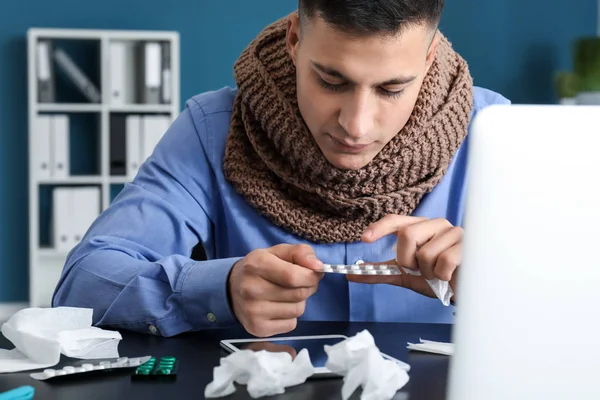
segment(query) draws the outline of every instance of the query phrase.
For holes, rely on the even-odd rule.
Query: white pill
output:
[[[59,376],[66,375],[67,373],[66,371],[62,370],[58,370],[55,372],[55,376]]]
[[[78,373],[86,372],[86,370],[82,367],[75,367],[75,371],[73,372]]]
[[[374,268],[374,266],[369,264],[367,264],[366,266],[365,264],[365,269],[368,270],[373,270]]]
[[[354,270],[359,270],[362,268],[358,265],[352,265],[351,269]]]
[[[43,372],[45,376],[50,377],[54,377],[56,373],[57,372],[53,369],[45,369]]]
[[[92,364],[86,363],[87,364],[83,364],[82,367],[85,371],[91,371],[95,368],[94,367]]]
[[[95,365],[94,368],[94,370],[101,370],[106,369],[106,366],[104,365]]]
[[[375,275],[377,274],[377,271],[373,270],[368,270],[368,272],[367,270],[368,274]]]
[[[388,266],[386,265],[380,265],[379,268],[381,270],[388,270]]]
[[[116,362],[119,364],[123,364],[128,363],[126,362],[130,359],[127,357],[120,357],[122,358],[118,358]]]
[[[382,270],[381,272],[383,273],[381,274],[387,275],[391,275],[391,271],[386,269],[387,270]]]
[[[323,268],[330,268],[333,267],[329,264],[323,264]]]
[[[66,366],[62,369],[67,373],[71,373],[75,372],[75,368],[72,366]]]

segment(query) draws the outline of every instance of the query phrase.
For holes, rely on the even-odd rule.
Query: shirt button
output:
[[[212,313],[208,313],[207,315],[207,319],[212,323],[216,321],[216,316]]]
[[[151,324],[148,328],[151,333],[155,334],[157,333],[157,329],[156,326],[152,325]]]

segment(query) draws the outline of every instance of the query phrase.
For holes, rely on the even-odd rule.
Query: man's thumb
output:
[[[323,268],[323,264],[317,257],[312,247],[306,244],[300,244],[298,245],[281,245],[273,247],[273,253],[280,258],[291,263],[310,269],[319,270]]]

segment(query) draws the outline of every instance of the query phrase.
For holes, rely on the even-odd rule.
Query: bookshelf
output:
[[[133,176],[130,170],[119,170],[115,168],[116,139],[111,144],[111,139],[127,135],[122,141],[125,163],[129,164],[133,156],[129,150],[142,146],[141,141],[145,140],[144,152],[140,150],[140,164],[167,127],[180,114],[180,74],[179,33],[171,31],[153,31],[32,28],[27,31],[28,63],[29,238],[29,307],[48,307],[68,254],[77,241],[59,245],[56,227],[78,224],[79,234],[88,227],[92,212],[98,214],[107,208],[122,186],[131,180]],[[88,189],[89,201],[81,201],[85,197],[72,198],[70,214],[77,214],[77,210],[87,207],[86,220],[71,216],[69,222],[57,217],[57,207],[69,211],[65,204],[59,202],[57,193],[73,191],[77,189]],[[129,126],[122,126],[129,117],[150,120],[151,116],[161,117],[160,124],[137,122],[144,131],[130,137]],[[63,51],[77,68],[74,72],[56,55]],[[82,79],[77,70],[87,79],[88,86],[82,86]],[[122,121],[117,133],[115,121]],[[151,142],[147,131],[153,129]],[[49,164],[51,168],[50,174],[46,168]],[[48,165],[44,157],[50,157]]]

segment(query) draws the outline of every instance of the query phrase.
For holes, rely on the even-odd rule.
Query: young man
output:
[[[508,102],[501,96],[473,86],[467,65],[437,29],[444,0],[299,0],[299,11],[267,27],[245,50],[235,65],[236,89],[227,88],[193,97],[134,179],[92,226],[80,245],[70,253],[52,305],[94,308],[94,324],[170,336],[186,331],[241,324],[256,337],[293,331],[298,320],[321,320],[451,322],[453,307],[446,307],[437,299],[425,279],[449,280],[452,289],[460,260],[468,125],[477,111],[491,104]],[[313,271],[324,263],[345,264],[393,260],[422,274],[362,279]],[[193,247],[200,242],[209,260],[196,261],[189,258]]]

